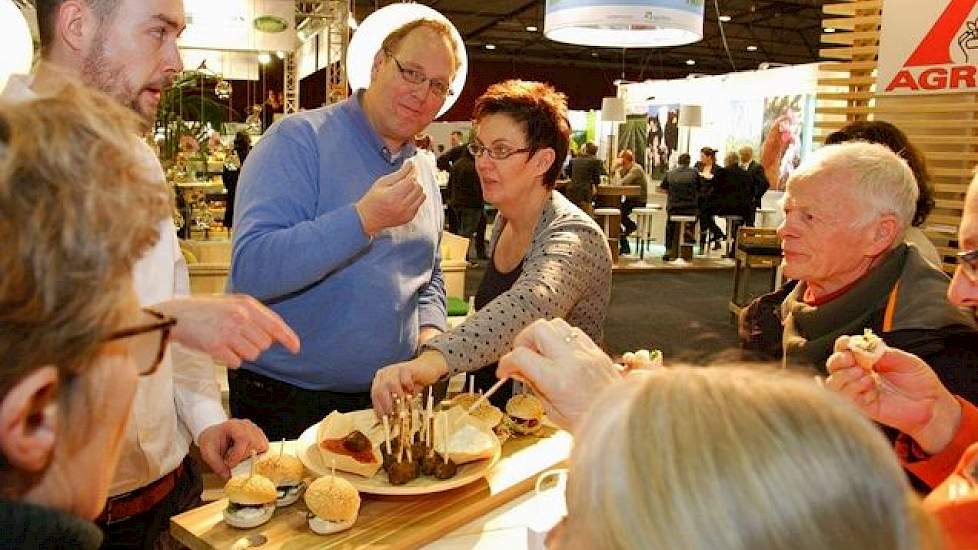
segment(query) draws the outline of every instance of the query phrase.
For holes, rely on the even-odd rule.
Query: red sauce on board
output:
[[[338,439],[324,439],[320,444],[321,448],[335,454],[349,456],[358,462],[368,464],[376,463],[377,461],[372,448],[359,452],[350,451],[344,444],[344,438]]]

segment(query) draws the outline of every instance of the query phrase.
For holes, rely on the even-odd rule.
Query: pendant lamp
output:
[[[550,40],[581,45],[632,48],[675,46],[700,41],[703,36],[704,3],[687,0],[546,0],[544,34]]]
[[[28,25],[19,8],[10,0],[0,0],[0,36],[4,36],[4,55],[0,55],[0,92],[4,89],[9,76],[15,74],[26,74],[30,72],[32,66],[34,53],[34,46]]]

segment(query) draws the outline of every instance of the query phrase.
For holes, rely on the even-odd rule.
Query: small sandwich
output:
[[[228,505],[223,514],[224,521],[233,527],[245,529],[256,527],[269,521],[274,513],[276,506],[277,493],[274,483],[266,477],[259,475],[240,475],[230,479],[225,486],[224,491],[229,501]]]
[[[276,485],[277,495],[277,507],[283,507],[293,504],[299,497],[303,486],[304,465],[295,455],[275,453],[269,453],[255,463],[255,472],[270,479]]]
[[[859,336],[850,336],[848,346],[859,366],[867,371],[872,371],[874,366],[886,351],[887,347],[883,340],[873,333],[872,329],[866,328],[863,335]]]
[[[507,416],[506,421],[513,433],[521,435],[530,435],[536,433],[541,428],[541,422],[544,412],[542,404],[535,396],[527,394],[520,394],[512,397],[506,404],[506,412]]]
[[[657,349],[651,350],[641,349],[636,352],[626,352],[622,357],[622,361],[627,369],[629,371],[641,369],[649,369],[663,366],[663,361],[662,352]]]
[[[357,520],[361,500],[358,492],[352,484],[344,479],[333,476],[325,476],[317,479],[310,484],[305,493],[304,500],[312,516],[308,520],[309,527],[315,532],[322,535],[340,532],[352,527]]]

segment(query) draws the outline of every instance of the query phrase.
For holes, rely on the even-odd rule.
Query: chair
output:
[[[653,217],[661,210],[654,208],[645,207],[643,208],[633,208],[632,213],[636,216],[637,229],[635,233],[636,245],[638,249],[640,259],[644,259],[645,248],[655,240],[653,233]]]
[[[681,259],[687,261],[692,261],[694,243],[699,240],[699,229],[697,223],[697,216],[693,215],[669,215],[668,219],[668,223],[679,223],[679,243],[677,253],[677,260]],[[688,242],[686,238],[686,224],[693,224],[695,229],[693,242]]]
[[[619,256],[619,246],[620,224],[621,214],[619,208],[596,208],[594,211],[595,218],[605,234],[612,253],[613,262],[617,263]]]
[[[752,269],[761,268],[770,268],[772,272],[771,291],[775,290],[777,273],[776,268],[781,263],[782,255],[781,245],[775,229],[767,228],[742,227],[738,230],[736,242],[734,280],[732,297],[728,307],[733,317],[739,314],[740,310],[749,303],[751,297],[745,294],[745,289],[749,288],[750,273]]]

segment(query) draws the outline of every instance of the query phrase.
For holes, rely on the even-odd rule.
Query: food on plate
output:
[[[309,527],[315,532],[322,535],[340,532],[352,527],[357,519],[361,501],[359,494],[352,484],[347,480],[333,476],[325,476],[317,479],[310,484],[305,494],[305,501],[311,516],[308,521]]]
[[[370,478],[382,467],[383,458],[378,447],[383,438],[383,433],[376,424],[376,418],[371,410],[343,414],[333,410],[318,426],[317,438],[322,464],[335,464],[336,469]]]
[[[541,422],[544,412],[543,407],[539,400],[534,396],[529,394],[519,394],[512,397],[506,404],[506,421],[513,433],[521,435],[530,435],[536,433],[541,427]]]
[[[622,361],[627,370],[647,369],[659,367],[663,366],[663,356],[661,351],[657,349],[649,350],[645,349],[641,349],[635,352],[626,352],[622,357]]]
[[[434,465],[433,472],[431,475],[440,480],[446,480],[455,476],[458,470],[458,466],[453,460],[445,460],[441,457],[437,457],[437,461]]]
[[[233,527],[245,529],[259,526],[269,521],[274,513],[276,507],[277,493],[275,485],[272,481],[261,475],[239,475],[231,478],[225,486],[224,490],[229,502],[223,513],[224,521]]]
[[[255,473],[266,477],[276,486],[277,496],[277,506],[282,507],[293,504],[299,497],[303,487],[304,465],[295,455],[271,452],[260,459],[255,464]]]
[[[494,435],[483,427],[471,422],[459,421],[451,428],[448,437],[444,438],[436,431],[436,436],[434,451],[443,457],[447,453],[450,459],[459,464],[463,464],[489,458],[494,454],[496,448],[499,444]],[[435,424],[439,429],[444,424],[451,425],[452,421],[444,422],[440,420]],[[448,419],[453,415],[446,415]]]
[[[418,462],[411,460],[400,460],[392,463],[387,470],[388,479],[391,485],[403,485],[412,481],[420,476],[420,468]]]
[[[468,410],[473,405],[481,398],[480,394],[479,394],[472,391],[461,393],[445,403],[452,407],[459,407],[464,410]]]
[[[875,364],[882,356],[885,352],[887,348],[885,342],[870,329],[866,328],[863,335],[859,336],[850,336],[848,346],[852,352],[855,360],[859,366],[867,371],[872,371]]]

